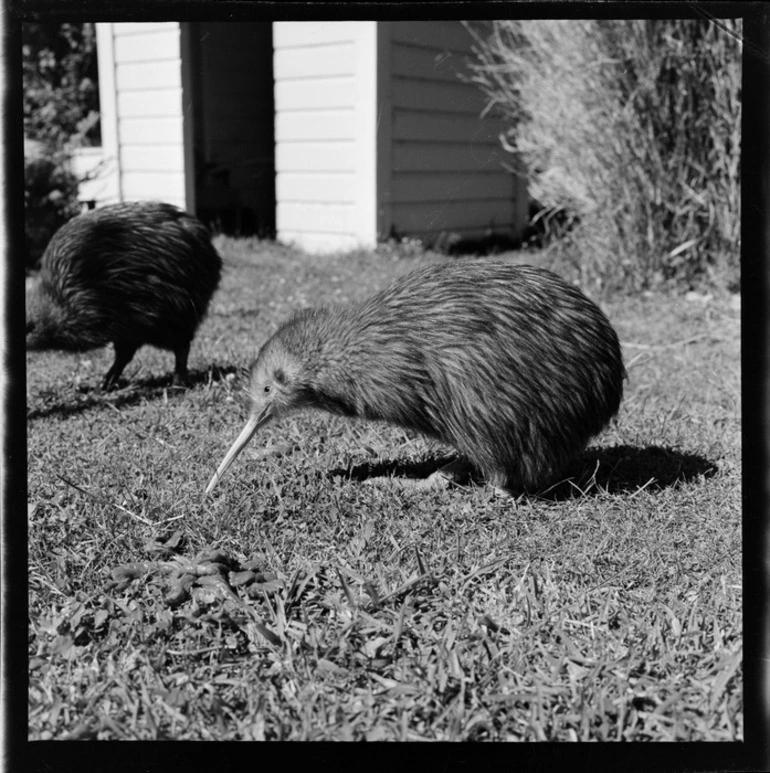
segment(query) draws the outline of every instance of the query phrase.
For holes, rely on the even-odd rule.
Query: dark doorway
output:
[[[195,169],[196,215],[216,232],[272,238],[275,234],[275,163],[272,23],[264,23],[190,22],[194,161]]]

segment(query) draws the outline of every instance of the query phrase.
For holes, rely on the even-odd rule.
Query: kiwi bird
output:
[[[252,437],[265,424],[298,409],[313,408],[347,416],[388,422],[453,445],[496,489],[536,491],[554,479],[619,410],[625,374],[619,339],[604,313],[578,289],[547,269],[498,261],[462,260],[423,266],[397,279],[391,286],[360,303],[299,311],[263,345],[250,371],[251,416],[206,488],[208,494]]]
[[[28,350],[51,349],[83,351],[114,343],[115,361],[104,378],[104,388],[114,387],[124,369],[140,346],[147,344],[175,353],[174,385],[186,384],[189,348],[221,276],[222,263],[206,227],[198,219],[166,203],[148,201],[110,205],[78,215],[55,232],[41,260],[40,273],[26,293],[26,343]]]

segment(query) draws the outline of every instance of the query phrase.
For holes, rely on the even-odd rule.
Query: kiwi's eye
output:
[[[270,385],[265,385],[263,390],[265,394],[268,394],[271,390],[271,389]]]

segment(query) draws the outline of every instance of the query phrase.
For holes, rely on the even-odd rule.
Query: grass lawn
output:
[[[28,353],[29,738],[229,740],[742,740],[740,351],[739,309],[730,299],[657,294],[602,302],[623,343],[629,378],[618,421],[593,443],[565,482],[540,498],[504,500],[482,484],[432,491],[402,485],[405,478],[428,475],[449,450],[398,429],[315,413],[300,414],[259,433],[209,498],[202,491],[248,415],[242,375],[261,344],[295,308],[363,297],[428,257],[391,251],[312,257],[267,242],[219,239],[225,265],[223,281],[191,350],[191,389],[171,391],[172,354],[144,347],[124,373],[128,385],[108,394],[97,389],[112,360],[111,348],[79,354]]]

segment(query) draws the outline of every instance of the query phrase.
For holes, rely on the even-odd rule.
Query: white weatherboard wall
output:
[[[390,159],[381,166],[381,228],[400,236],[412,235],[431,240],[442,234],[454,234],[464,239],[473,239],[496,233],[518,236],[525,225],[527,203],[525,182],[502,167],[507,159],[498,138],[502,130],[499,120],[491,115],[482,116],[487,100],[476,85],[463,81],[460,76],[468,73],[466,61],[471,52],[471,36],[459,21],[439,22],[383,22],[381,31],[382,63],[389,62],[391,76],[381,96],[390,121],[389,130],[382,130],[383,138],[390,133],[390,146],[379,150]]]
[[[184,208],[194,208],[185,174],[186,142],[189,129],[185,124],[185,107],[183,99],[182,30],[178,22],[144,23],[100,23],[96,24],[99,67],[103,154],[110,174],[106,194],[99,202],[123,200],[160,199]]]
[[[477,239],[493,234],[520,235],[526,222],[526,183],[502,165],[511,160],[500,147],[501,123],[494,115],[485,115],[486,99],[477,86],[463,80],[473,40],[460,21],[440,22],[274,22],[274,47],[277,231],[279,240],[296,243],[310,251],[374,245],[378,238],[414,236],[430,241],[442,238]]]
[[[377,237],[377,147],[376,115],[377,77],[377,22],[274,22],[273,30],[275,95],[276,189],[276,225],[278,240],[296,244],[310,251],[323,251],[375,245]]]

